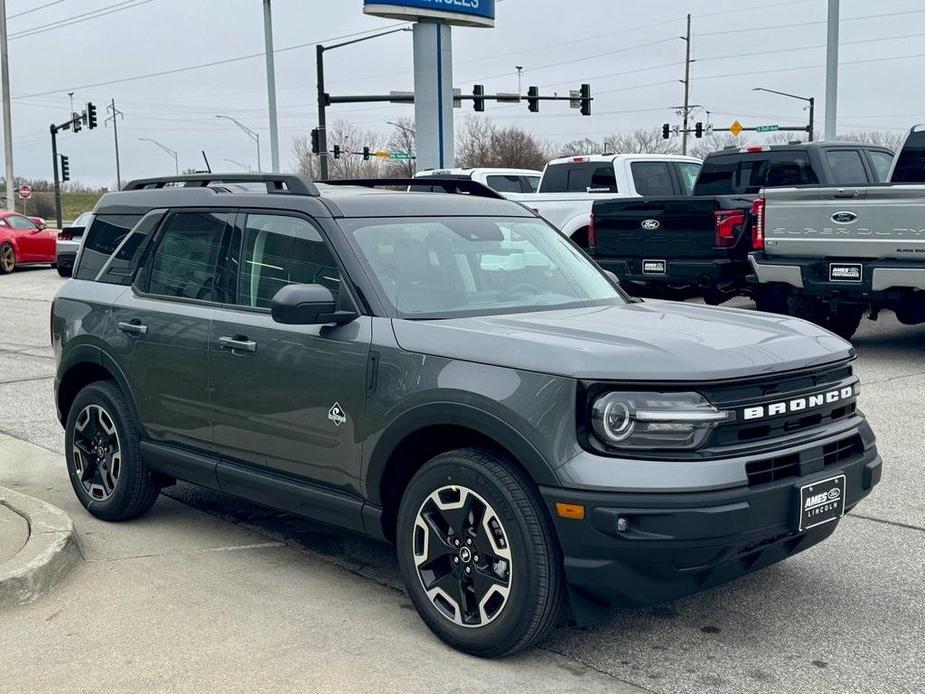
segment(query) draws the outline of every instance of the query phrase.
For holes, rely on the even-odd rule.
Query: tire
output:
[[[787,315],[789,313],[788,298],[786,290],[771,286],[758,286],[755,290],[753,296],[757,311]]]
[[[854,305],[836,304],[831,307],[830,311],[823,324],[824,327],[846,340],[850,340],[857,330],[863,317],[864,310],[864,306]]]
[[[67,278],[72,276],[72,269],[69,267],[64,267],[59,264],[55,266],[58,274],[62,277]]]
[[[0,275],[11,273],[16,269],[16,257],[15,250],[10,243],[0,244]]]
[[[825,317],[825,306],[822,301],[811,297],[797,295],[788,298],[788,311],[790,315],[821,325]]]
[[[530,481],[514,466],[490,450],[462,449],[441,454],[424,465],[412,478],[402,498],[398,517],[397,549],[400,568],[409,596],[426,625],[445,643],[468,654],[483,657],[503,657],[528,648],[545,637],[556,622],[561,609],[564,583],[562,561],[557,542]],[[451,509],[454,503],[463,504],[462,508]],[[438,591],[444,587],[453,594]]]
[[[70,409],[66,424],[65,437],[66,461],[71,484],[80,502],[91,515],[105,521],[121,521],[139,517],[149,510],[158,497],[160,490],[141,460],[139,431],[126,398],[114,383],[107,381],[100,381],[87,386],[78,393]]]

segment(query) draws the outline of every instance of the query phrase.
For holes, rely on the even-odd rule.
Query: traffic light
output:
[[[591,103],[592,99],[591,94],[591,88],[589,84],[582,84],[580,89],[581,101],[581,106],[580,111],[582,116],[591,116]]]
[[[485,112],[485,101],[482,97],[485,93],[485,89],[484,85],[476,84],[473,89],[474,101],[473,99],[474,110],[477,112]]]
[[[662,138],[665,139],[669,139],[670,137],[670,132],[671,128],[669,123],[664,123],[662,129]]]
[[[72,114],[72,129],[75,134],[80,131],[82,127],[82,122],[81,115],[76,112]]]
[[[539,112],[539,88],[535,86],[528,87],[527,98],[529,111],[534,113]]]
[[[334,159],[339,159],[341,156],[341,147],[338,145],[334,145],[333,148],[333,155]]]
[[[364,161],[366,161],[370,160],[371,156],[370,152],[370,148],[368,146],[363,148],[363,157]]]
[[[69,159],[67,156],[62,154],[60,155],[61,169],[61,178],[62,182],[66,182],[70,180]]]
[[[704,133],[704,127],[702,122],[697,122],[695,125],[695,138],[702,138]]]
[[[320,153],[320,131],[316,128],[311,131],[311,152],[316,155]]]
[[[87,121],[87,125],[88,129],[93,129],[97,127],[98,123],[97,112],[97,108],[92,102],[88,102],[86,107]]]

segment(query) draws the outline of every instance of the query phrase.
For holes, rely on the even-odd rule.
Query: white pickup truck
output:
[[[550,161],[544,169],[537,193],[511,194],[507,196],[528,206],[584,248],[588,248],[588,231],[593,202],[601,199],[653,196],[690,195],[701,166],[701,159],[686,156],[655,154],[621,154],[617,155],[592,155],[564,157]]]

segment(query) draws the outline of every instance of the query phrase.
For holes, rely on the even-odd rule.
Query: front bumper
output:
[[[796,554],[827,538],[837,526],[837,521],[799,532],[799,487],[842,474],[846,475],[845,510],[851,510],[881,480],[881,460],[872,441],[852,459],[803,476],[795,476],[759,485],[712,491],[677,493],[613,493],[544,487],[540,489],[555,526],[564,556],[564,563],[575,615],[580,623],[594,620],[580,615],[602,604],[626,607],[642,607],[673,600],[737,578]],[[584,505],[586,512],[583,520],[560,518],[556,511],[556,502]],[[629,523],[623,532],[617,528],[620,517]]]
[[[756,252],[749,255],[749,262],[759,284],[783,284],[799,290],[801,294],[856,303],[885,302],[900,298],[912,292],[925,290],[925,268],[921,264],[891,260],[879,260],[830,259],[768,256],[765,252]],[[860,281],[836,281],[831,279],[830,270],[832,265],[855,266],[860,268]]]

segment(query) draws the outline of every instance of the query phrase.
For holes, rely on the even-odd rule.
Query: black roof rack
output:
[[[208,187],[213,184],[264,183],[268,194],[287,194],[319,197],[320,193],[312,181],[307,178],[293,174],[248,173],[214,174],[207,173],[132,180],[121,190],[134,191],[150,189],[161,189],[167,187],[182,187],[197,188]]]
[[[380,187],[406,187],[413,191],[425,191],[436,187],[442,188],[444,193],[457,194],[467,194],[472,196],[506,200],[503,195],[483,184],[470,179],[442,178],[434,176],[427,176],[419,178],[389,178],[367,179],[342,179],[318,181],[318,183],[339,186],[356,186],[373,188]]]

